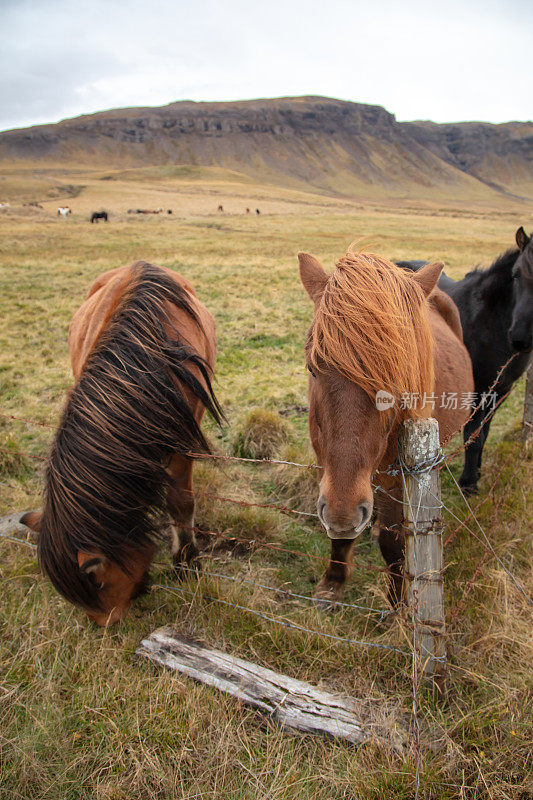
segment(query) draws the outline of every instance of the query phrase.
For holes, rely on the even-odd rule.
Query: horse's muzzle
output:
[[[318,516],[325,529],[327,534],[330,539],[355,539],[370,523],[374,504],[370,501],[364,501],[360,503],[352,514],[348,515],[340,512],[334,513],[328,505],[323,495],[320,495],[317,506]]]

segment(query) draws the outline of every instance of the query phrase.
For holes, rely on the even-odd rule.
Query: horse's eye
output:
[[[316,378],[316,374],[315,373],[309,364],[306,365],[308,370],[313,377]]]

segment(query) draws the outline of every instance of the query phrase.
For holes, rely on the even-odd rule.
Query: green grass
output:
[[[206,599],[218,597],[294,621],[309,629],[404,647],[401,627],[380,625],[372,615],[321,614],[303,601],[294,608],[283,597],[252,586],[204,577],[183,587],[193,595],[159,589],[138,601],[124,623],[106,631],[94,627],[81,612],[67,605],[39,573],[30,548],[0,540],[0,798],[32,799],[221,798],[412,800],[416,757],[408,734],[411,692],[408,661],[398,654],[353,646],[285,628]],[[56,183],[88,186],[72,202],[74,218],[60,221],[52,215],[59,198],[35,213],[15,206],[2,216],[3,248],[0,276],[0,411],[54,427],[71,378],[66,344],[69,321],[93,279],[102,271],[143,257],[186,274],[217,319],[219,343],[216,389],[229,421],[221,432],[207,421],[206,428],[215,448],[230,453],[249,423],[248,412],[260,408],[267,422],[283,410],[282,436],[268,436],[269,451],[290,461],[312,461],[306,426],[306,374],[302,352],[312,310],[298,279],[296,254],[300,248],[315,253],[328,268],[360,236],[388,258],[442,258],[454,277],[474,263],[487,263],[510,244],[521,219],[514,214],[481,210],[368,206],[264,187],[217,183],[172,171],[114,176],[111,182],[85,175],[56,177]],[[422,753],[420,798],[531,798],[531,611],[492,556],[475,572],[486,548],[462,529],[447,550],[446,594],[450,657],[449,698],[444,705],[422,690],[419,710],[424,742],[440,735],[442,746]],[[229,698],[140,661],[133,654],[142,637],[157,626],[170,623],[193,636],[287,674],[365,699],[377,732],[396,731],[395,748],[373,741],[355,750],[345,744],[286,734]],[[270,544],[326,558],[329,544],[316,523],[291,519],[273,510],[213,502],[208,493],[313,511],[316,495],[313,474],[294,468],[224,464],[197,464],[198,521],[204,529],[255,542],[254,546],[216,548],[204,568],[310,595],[321,572],[322,562],[260,545]],[[522,381],[494,420],[487,448],[477,516],[501,559],[532,594],[531,560],[532,504],[531,460],[517,443],[523,393]],[[42,464],[53,430],[0,416],[0,500],[0,514],[39,506]],[[382,608],[385,582],[380,571],[354,569],[345,599]],[[164,218],[130,219],[126,207],[179,205],[179,213]],[[383,566],[379,551],[367,538],[356,543],[356,560],[375,567]],[[158,583],[172,584],[168,556],[162,550],[153,572]],[[104,204],[114,212],[108,225],[88,225],[88,212]],[[444,474],[444,502],[455,510],[463,508],[451,479]],[[242,207],[259,203],[267,204],[260,219],[244,216]],[[216,215],[219,199],[235,213]],[[447,517],[448,532],[457,526]]]

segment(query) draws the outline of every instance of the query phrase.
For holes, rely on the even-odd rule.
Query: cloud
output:
[[[531,5],[523,0],[476,0],[468,4],[450,0],[443,7],[417,0],[365,2],[341,0],[274,0],[262,5],[246,0],[196,0],[128,0],[3,0],[0,17],[6,43],[0,56],[0,89],[3,101],[0,113],[0,128],[47,121],[113,107],[164,104],[178,99],[221,100],[299,94],[323,94],[384,106],[402,119],[431,118],[437,121],[480,118],[494,121],[533,117],[533,102],[522,88],[530,67]]]

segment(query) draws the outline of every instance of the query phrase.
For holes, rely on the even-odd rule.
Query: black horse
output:
[[[98,220],[102,219],[107,222],[108,220],[108,216],[107,212],[103,211],[101,212],[93,212],[91,216],[90,222],[93,223]]]
[[[483,448],[489,432],[493,407],[499,405],[528,366],[533,342],[533,241],[521,226],[516,233],[517,249],[511,249],[498,257],[488,269],[474,269],[458,282],[443,274],[437,285],[454,300],[459,310],[465,344],[471,357],[475,386],[475,411],[462,432],[466,444],[464,468],[459,482],[465,494],[475,494],[480,474]],[[423,261],[398,261],[398,266],[416,271],[427,262]]]

